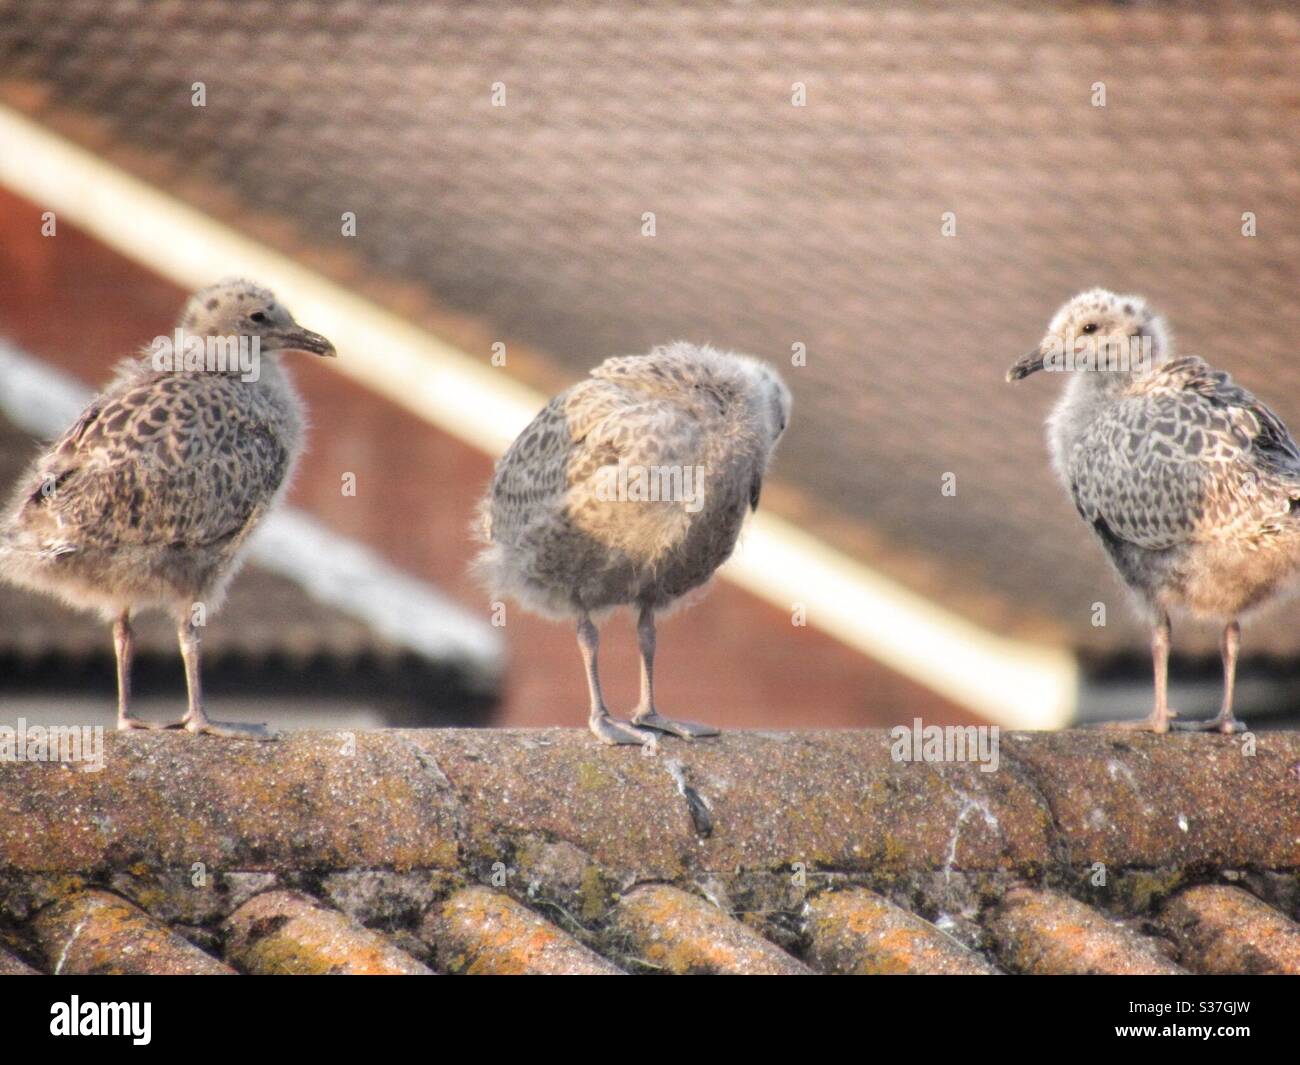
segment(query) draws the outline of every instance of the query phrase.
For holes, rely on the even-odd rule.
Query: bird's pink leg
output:
[[[232,738],[242,738],[262,740],[274,739],[278,736],[264,725],[218,722],[208,719],[203,707],[200,661],[200,637],[197,629],[188,618],[178,624],[178,640],[185,667],[188,696],[188,710],[181,724],[190,732]]]
[[[1246,726],[1235,718],[1233,708],[1236,669],[1240,643],[1240,625],[1235,619],[1225,626],[1220,641],[1220,646],[1224,675],[1224,688],[1221,708],[1217,716],[1209,721],[1178,723],[1175,727],[1181,730],[1218,731],[1228,734],[1244,730]]]
[[[1171,718],[1177,713],[1169,709],[1167,702],[1168,661],[1170,645],[1170,621],[1167,613],[1162,612],[1153,628],[1152,639],[1152,650],[1155,697],[1154,707],[1149,717],[1141,720],[1110,723],[1104,727],[1108,729],[1164,733],[1169,731]]]
[[[641,658],[641,695],[639,703],[631,718],[634,725],[669,733],[687,739],[720,735],[720,730],[712,726],[686,721],[671,720],[658,714],[655,708],[653,692],[653,670],[656,645],[656,632],[653,607],[643,606],[640,612],[637,626]]]
[[[612,745],[630,745],[657,746],[657,737],[654,732],[637,728],[611,718],[605,705],[598,675],[597,658],[599,639],[598,630],[587,614],[582,612],[577,627],[577,638],[586,671],[590,697],[589,727],[593,734],[603,742]]]
[[[123,610],[114,623],[113,634],[117,673],[118,697],[117,729],[121,731],[134,730],[157,730],[175,727],[180,723],[171,724],[145,721],[132,716],[130,712],[131,690],[131,675],[133,655],[133,632],[130,621],[130,610]]]

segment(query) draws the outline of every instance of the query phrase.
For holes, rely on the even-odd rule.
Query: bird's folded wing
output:
[[[1081,437],[1070,457],[1068,470],[1075,502],[1086,522],[1103,522],[1112,535],[1142,547],[1158,551],[1184,542],[1265,535],[1289,514],[1293,499],[1300,498],[1300,452],[1279,418],[1248,392],[1197,358],[1181,358],[1159,368],[1096,419]]]
[[[613,383],[644,398],[655,396],[680,399],[691,395],[723,411],[737,399],[735,385],[726,374],[718,374],[714,361],[701,358],[701,351],[712,352],[684,342],[678,342],[655,348],[649,355],[610,357],[589,372],[592,378]]]
[[[493,538],[499,538],[523,519],[527,511],[553,505],[562,498],[567,489],[566,469],[574,447],[579,445],[592,419],[593,412],[586,411],[572,394],[585,386],[586,382],[554,397],[519,435],[496,465],[491,491],[491,525]]]
[[[614,381],[591,378],[556,396],[518,437],[498,463],[491,492],[491,527],[493,539],[509,539],[513,532],[545,515],[566,508],[574,492],[592,491],[600,470],[618,467],[621,462],[630,466],[692,466],[701,463],[700,422],[667,400],[648,399]]]
[[[679,404],[659,399],[648,399],[629,403],[593,423],[573,455],[568,466],[568,481],[574,487],[590,483],[599,471],[623,467],[631,471],[646,471],[639,476],[671,475],[671,471],[693,470],[707,466],[709,456],[704,453],[704,426],[696,411],[688,411]]]
[[[265,426],[235,415],[202,426],[197,416],[138,403],[129,392],[93,403],[76,422],[31,468],[22,487],[12,529],[35,550],[56,545],[65,550],[135,546],[197,546],[217,544],[239,534],[252,514],[277,490],[287,471],[290,456]]]

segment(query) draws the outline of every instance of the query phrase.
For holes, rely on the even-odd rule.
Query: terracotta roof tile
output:
[[[1141,935],[1067,895],[1054,891],[1017,888],[1007,894],[990,924],[999,957],[1014,972],[1030,974],[1069,974],[1164,975],[1184,972],[1162,950],[1157,942]]]
[[[1165,906],[1160,924],[1180,947],[1183,964],[1197,972],[1210,973],[1244,973],[1300,975],[1300,926],[1254,896],[1236,887],[1224,885],[1201,885],[1179,893]]]
[[[395,946],[384,936],[368,929],[317,900],[298,892],[279,890],[258,895],[232,913],[225,925],[226,947],[230,961],[242,971],[266,975],[428,975],[432,970]]]
[[[478,885],[459,890],[429,913],[421,928],[421,935],[433,946],[439,966],[447,972],[480,975],[555,975],[566,974],[607,975],[620,974],[619,969],[568,934],[508,896]]]
[[[795,975],[810,973],[808,968],[753,930],[700,897],[666,884],[640,886],[620,899],[614,921],[617,932],[626,937],[629,949],[638,960],[654,969],[676,974]]]
[[[979,975],[996,973],[994,966],[935,926],[866,888],[824,893],[808,903],[810,960],[821,972],[858,975],[921,974]]]
[[[39,975],[39,971],[26,963],[21,958],[0,946],[0,976],[23,975]]]
[[[59,974],[230,975],[234,972],[125,899],[103,890],[79,891],[60,899],[39,913],[32,923],[32,933],[42,952],[49,972]]]

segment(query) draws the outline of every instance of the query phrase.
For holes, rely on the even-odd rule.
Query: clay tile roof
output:
[[[227,955],[244,972],[256,974],[321,975],[429,975],[432,971],[379,933],[367,929],[353,919],[298,891],[272,891],[257,895],[230,915],[224,926]]]
[[[63,895],[40,911],[32,921],[31,929],[47,971],[59,975],[114,975],[129,974],[234,975],[234,970],[204,952],[129,901],[103,890],[86,890]]]
[[[936,926],[864,887],[821,894],[809,902],[809,935],[811,958],[819,970],[829,973],[863,975],[936,974],[976,975],[997,972],[988,962]]]
[[[1108,918],[1078,900],[1058,892],[1019,888],[1007,894],[989,924],[999,953],[1015,971],[1035,975],[1072,974],[1171,975],[1185,972],[1152,940]]]
[[[1227,885],[1201,885],[1179,893],[1164,907],[1160,925],[1176,943],[1190,966],[1201,972],[1274,974],[1300,972],[1300,926],[1246,891]]]
[[[1192,735],[1123,737],[1084,732],[1004,735],[999,767],[894,762],[888,733],[739,733],[655,757],[600,747],[578,730],[360,732],[353,751],[330,732],[296,732],[275,744],[214,744],[166,734],[108,735],[102,771],[23,761],[0,770],[0,971],[338,973],[1300,973],[1300,908],[1294,886],[1300,860],[1300,734],[1263,734],[1251,754],[1240,739]],[[679,780],[710,813],[711,829],[702,834]]]
[[[618,974],[622,971],[578,941],[575,937],[508,896],[480,886],[469,886],[454,892],[446,901],[431,910],[421,927],[423,938],[428,942],[448,972],[481,975],[509,975]]]
[[[36,5],[0,0],[0,94],[175,193],[367,292],[379,277],[481,326],[477,341],[507,337],[549,354],[569,378],[603,358],[682,336],[750,350],[787,364],[792,344],[806,344],[807,366],[790,373],[798,413],[780,457],[777,475],[806,498],[800,519],[926,593],[987,623],[1108,653],[1142,639],[1105,564],[1049,473],[1040,429],[1053,381],[1006,386],[1003,370],[1040,336],[1050,313],[1073,292],[1095,284],[1143,292],[1168,313],[1185,349],[1224,366],[1300,425],[1300,365],[1292,356],[1300,309],[1293,297],[1300,250],[1293,71],[1300,53],[1300,18],[1289,3],[1107,5],[1000,2],[975,11],[955,1],[816,9],[785,0],[706,14],[669,1],[588,6],[427,4],[165,5],[166,18],[148,17],[130,0],[66,0],[53,21]],[[1251,637],[1251,653],[1295,651],[1298,606]],[[339,237],[341,211],[358,212],[357,237]],[[1105,627],[1090,621],[1097,600],[1115,604]],[[207,107],[189,105],[193,81],[206,82]],[[957,497],[937,490],[944,472],[957,474]],[[1243,211],[1256,214],[1258,236],[1241,236]],[[956,213],[957,236],[940,235],[945,211]],[[643,212],[656,214],[655,237],[640,236]],[[492,83],[505,85],[506,107],[491,106]],[[806,85],[807,106],[791,106],[795,82]],[[1093,83],[1105,83],[1106,107],[1092,106]]]

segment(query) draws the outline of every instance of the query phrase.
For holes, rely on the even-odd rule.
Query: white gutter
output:
[[[65,140],[9,108],[0,105],[0,183],[191,291],[228,275],[247,275],[275,289],[298,318],[332,339],[342,356],[329,365],[457,438],[492,455],[500,454],[547,400],[481,358],[474,357]],[[809,624],[995,723],[1014,728],[1056,728],[1070,722],[1078,688],[1078,665],[1071,654],[1003,637],[977,626],[812,537],[779,517],[761,511],[750,521],[740,547],[720,575],[788,613],[802,603]]]

